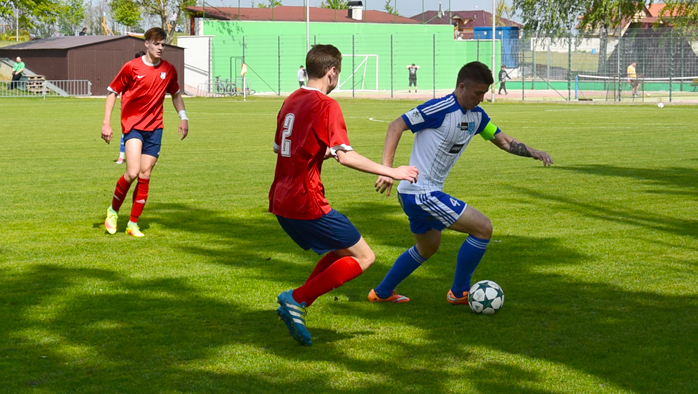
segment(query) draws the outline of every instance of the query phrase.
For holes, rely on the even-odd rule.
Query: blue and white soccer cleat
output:
[[[281,306],[276,310],[280,318],[286,325],[293,339],[306,346],[312,346],[311,336],[305,325],[305,303],[298,304],[292,297],[293,290],[288,290],[283,292],[277,297],[277,301]]]

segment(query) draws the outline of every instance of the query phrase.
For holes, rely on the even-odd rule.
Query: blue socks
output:
[[[396,260],[394,264],[380,284],[374,289],[378,297],[383,298],[387,298],[391,296],[393,291],[397,286],[400,283],[424,263],[427,259],[423,258],[418,252],[415,245],[401,254]]]
[[[486,251],[489,240],[476,238],[470,234],[461,247],[457,256],[457,264],[453,284],[451,290],[455,297],[463,297],[463,293],[469,290],[472,276],[483,256]]]

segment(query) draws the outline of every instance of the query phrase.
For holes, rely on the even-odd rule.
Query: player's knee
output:
[[[427,259],[434,255],[438,250],[440,245],[439,246],[439,243],[431,244],[426,245],[416,244],[417,251],[422,258]]]
[[[138,171],[134,171],[128,170],[125,175],[125,179],[130,182],[134,181],[134,180],[138,179],[140,173]]]
[[[363,272],[367,269],[374,263],[375,259],[375,255],[372,250],[369,249],[369,250],[359,256],[355,257]]]
[[[490,239],[492,235],[493,231],[493,227],[491,222],[489,218],[486,217],[485,216],[478,227],[478,234],[472,234],[479,238],[484,239]]]

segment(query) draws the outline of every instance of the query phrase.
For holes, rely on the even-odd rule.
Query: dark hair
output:
[[[309,78],[322,78],[332,67],[336,68],[338,72],[341,72],[341,68],[342,56],[340,51],[332,45],[313,45],[306,57],[306,71]]]
[[[135,58],[138,58],[143,56],[147,53],[144,51],[140,51],[135,54]]]
[[[467,64],[462,67],[458,74],[456,87],[461,83],[466,82],[484,83],[490,85],[495,81],[490,70],[485,64],[477,61],[475,61]]]
[[[167,34],[164,29],[157,27],[155,27],[150,29],[145,32],[144,37],[146,41],[161,40],[163,40],[167,38]]]

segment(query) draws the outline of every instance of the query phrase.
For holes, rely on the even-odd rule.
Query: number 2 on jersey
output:
[[[292,134],[292,130],[295,117],[293,113],[289,113],[285,116],[283,125],[281,145],[281,155],[285,157],[290,157],[291,153],[291,142],[289,138]]]

